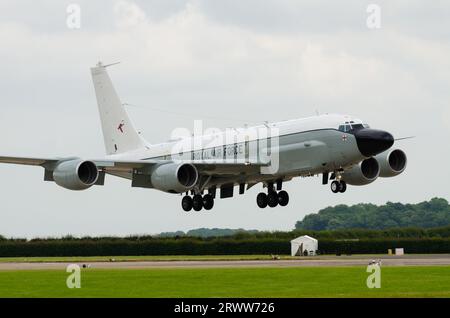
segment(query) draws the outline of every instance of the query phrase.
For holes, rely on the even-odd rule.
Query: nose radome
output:
[[[393,146],[394,142],[394,137],[388,132],[380,130],[370,129],[362,129],[354,133],[357,143],[359,149],[362,154],[367,157],[371,157],[381,153],[387,150]]]

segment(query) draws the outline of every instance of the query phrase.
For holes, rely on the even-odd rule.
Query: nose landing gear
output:
[[[345,193],[347,189],[347,185],[345,181],[333,181],[331,184],[331,189],[333,193]]]

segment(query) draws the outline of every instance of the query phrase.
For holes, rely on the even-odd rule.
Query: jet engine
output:
[[[344,172],[342,176],[343,180],[348,184],[358,186],[367,185],[375,181],[379,177],[380,173],[380,166],[377,160],[373,158],[371,158],[363,161],[357,165],[354,166],[350,169]]]
[[[152,171],[151,178],[151,182],[153,187],[157,189],[165,192],[174,193],[182,193],[192,189],[197,182],[198,178],[198,172],[195,166],[191,164],[181,163],[169,163],[167,164],[159,165]]]
[[[407,164],[407,155],[401,150],[397,149],[395,150],[390,150],[382,153],[376,156],[375,158],[378,162],[380,166],[380,177],[393,177],[398,175],[404,172],[406,168]]]
[[[53,171],[53,178],[56,184],[64,188],[72,190],[84,190],[89,188],[94,185],[97,181],[99,174],[97,166],[93,162],[89,161],[84,161],[80,159],[75,159],[73,160],[65,161],[58,164]]]

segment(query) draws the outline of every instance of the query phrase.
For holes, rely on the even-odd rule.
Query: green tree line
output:
[[[425,228],[442,227],[450,224],[450,206],[447,200],[439,198],[435,198],[429,201],[416,204],[389,203],[379,206],[371,204],[359,204],[351,206],[341,205],[326,208],[321,210],[316,214],[312,214],[305,216],[303,220],[297,222],[296,229],[303,230],[314,230],[318,231],[329,230],[356,229],[383,229],[413,227]]]
[[[207,240],[198,239],[142,240],[78,240],[7,241],[0,243],[0,257],[26,257],[101,256],[128,256],[151,255],[260,255],[279,254],[283,255],[290,254],[290,242],[283,239],[244,239],[246,240],[216,238]],[[387,250],[402,247],[408,253],[450,253],[450,238],[387,238],[379,239],[363,239],[347,240],[319,239],[319,254],[370,254],[387,253]]]
[[[130,256],[143,255],[204,255],[257,254],[290,254],[290,240],[301,235],[309,235],[319,239],[319,253],[327,254],[386,253],[389,248],[404,247],[408,253],[450,253],[450,226],[438,228],[427,229],[413,228],[406,228],[383,230],[367,230],[361,229],[353,230],[319,231],[297,230],[289,232],[240,232],[232,236],[218,237],[193,237],[185,236],[169,237],[147,236],[111,237],[83,237],[79,238],[70,236],[59,238],[36,238],[31,240],[21,239],[5,239],[0,242],[0,257],[91,256],[116,256],[126,255]]]

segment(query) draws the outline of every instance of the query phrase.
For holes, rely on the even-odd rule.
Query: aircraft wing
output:
[[[121,160],[99,159],[101,160],[88,160],[93,162],[101,169],[106,171],[117,172],[124,172],[133,171],[133,169],[138,169],[153,165],[158,163],[162,163],[165,161],[159,161],[137,160],[133,161]],[[75,157],[69,157],[63,158],[59,157],[49,158],[25,157],[18,157],[0,156],[0,163],[24,165],[37,166],[48,167],[60,162],[78,159],[82,159]]]
[[[258,163],[235,162],[234,160],[217,162],[204,160],[200,161],[193,161],[189,160],[183,161],[161,160],[117,160],[104,158],[106,159],[93,160],[89,160],[95,163],[97,167],[108,173],[129,173],[136,169],[140,169],[153,166],[157,164],[165,164],[174,162],[181,163],[189,163],[194,165],[198,170],[200,175],[219,175],[246,174],[258,172],[261,167],[266,166],[266,164]],[[14,164],[35,166],[50,167],[59,162],[71,160],[80,159],[75,157],[65,158],[61,158],[57,157],[51,158],[21,157],[14,157],[0,156],[0,163]]]
[[[10,157],[0,156],[0,163],[7,163],[12,164],[27,165],[38,166],[42,166],[46,163],[55,163],[62,159],[60,158],[43,158],[23,157]]]

